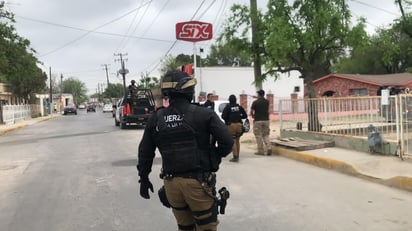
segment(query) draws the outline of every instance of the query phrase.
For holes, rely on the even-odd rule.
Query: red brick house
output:
[[[318,96],[320,97],[325,96],[344,97],[351,96],[376,96],[379,89],[382,88],[395,88],[403,90],[407,88],[412,89],[412,73],[385,74],[381,75],[345,74],[341,74],[333,73],[313,81],[314,87]]]

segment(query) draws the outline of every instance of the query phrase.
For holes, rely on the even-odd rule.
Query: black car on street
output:
[[[77,115],[77,109],[75,105],[69,105],[65,107],[64,106],[64,110],[63,114],[65,115],[69,114],[73,114]]]

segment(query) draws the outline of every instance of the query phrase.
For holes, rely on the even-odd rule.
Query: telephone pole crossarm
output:
[[[127,61],[127,58],[126,60],[124,59],[123,58],[124,55],[127,55],[127,52],[126,54],[118,53],[120,54],[115,54],[113,55],[118,56],[121,58],[119,59],[115,59],[115,61],[120,61],[121,63],[121,69],[119,71],[120,74],[122,75],[123,79],[124,93],[126,93],[126,74],[130,73],[129,72],[125,67],[124,61]]]

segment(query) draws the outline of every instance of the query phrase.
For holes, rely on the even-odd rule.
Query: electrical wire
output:
[[[146,8],[137,24],[135,26],[131,33],[128,35],[133,35],[136,31],[139,26],[142,22],[143,19],[148,11],[149,7],[150,7],[151,3],[149,3]],[[122,50],[120,49],[126,47],[130,39],[130,37],[126,37],[126,38],[122,47],[120,47],[119,50]],[[128,33],[133,23],[131,23],[129,28],[127,33]],[[116,51],[115,53],[117,53]],[[134,19],[133,20],[134,22]]]
[[[160,15],[164,10],[170,1],[171,0],[167,0],[160,9],[157,14],[151,22],[147,27],[143,33],[142,36],[144,36],[151,28],[155,22],[156,22]],[[153,66],[157,63],[159,62],[160,63],[158,60],[155,60],[147,67],[144,69],[146,70]],[[171,46],[174,46],[177,41],[176,39],[174,42],[172,41],[174,44]],[[158,66],[157,64],[151,72]]]
[[[125,34],[125,36],[129,35],[129,33],[136,19],[140,9],[138,10],[137,10],[133,17],[132,21],[129,25]],[[119,50],[121,50],[121,48],[123,45],[123,44],[126,40],[126,39],[124,36],[123,38],[116,49],[114,53],[118,53]],[[143,1],[140,3],[143,4]]]
[[[218,15],[217,13],[216,16],[213,22],[214,28],[214,34],[217,35],[220,33],[221,28],[223,24],[222,22],[223,20],[223,16],[227,6],[227,0],[223,0],[225,1],[222,1],[218,11]],[[214,40],[215,40],[216,36],[215,35],[213,39],[208,41],[206,46],[209,47],[211,42]]]
[[[166,7],[170,1],[171,0],[167,0],[165,4],[161,7],[160,11],[159,11],[152,21],[145,30],[142,35],[143,36],[148,32],[160,15]]]
[[[387,10],[376,6],[374,6],[365,2],[358,0],[350,0],[352,1],[359,4],[366,6],[370,8],[372,8],[386,13],[392,15],[399,17],[400,17],[400,15]],[[353,11],[351,11],[351,14],[355,15],[358,19],[359,18],[363,17],[365,20],[366,24],[368,24],[375,28],[379,28],[379,26],[375,24],[370,21],[368,21],[366,17],[357,14]]]
[[[359,0],[350,0],[352,1],[368,7],[376,9],[389,14],[396,16],[400,16],[400,15],[387,10],[382,8],[377,7]]]
[[[167,56],[177,43],[178,40],[176,39],[174,42],[164,55],[159,59],[161,60],[165,57]],[[193,19],[199,11],[205,2],[205,0],[203,0],[200,5],[197,9],[194,14],[191,18],[192,21]],[[147,73],[149,74],[155,70],[160,64],[160,62],[159,62],[148,72]],[[148,69],[148,68],[149,67],[145,68]]]
[[[117,37],[126,37],[136,39],[153,41],[169,43],[172,43],[173,41],[174,40],[169,40],[153,38],[142,37],[130,35],[124,35],[115,33],[98,31],[92,31],[92,33],[97,34],[112,36]],[[69,26],[41,20],[37,19],[30,18],[22,16],[16,15],[14,16],[17,18],[18,18],[29,21],[45,24],[54,26],[59,27],[75,30],[80,31],[85,31],[87,32],[91,30],[89,30],[81,28]]]
[[[88,31],[84,34],[78,37],[71,41],[70,41],[55,49],[40,55],[39,56],[39,57],[43,57],[49,55],[58,51],[73,44],[78,41],[82,39],[91,33],[99,29],[115,22],[123,18],[137,10],[141,8],[143,6],[136,8],[116,18],[99,26],[94,28],[94,29]],[[145,5],[151,2],[153,0],[150,0],[143,5]]]
[[[200,14],[198,18],[198,19],[202,18],[207,11],[211,8],[216,1],[217,0],[213,0],[209,5],[203,12],[203,13]]]

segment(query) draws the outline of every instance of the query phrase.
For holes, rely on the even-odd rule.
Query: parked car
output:
[[[87,107],[87,112],[96,112],[96,105],[94,104],[88,104]]]
[[[222,114],[224,109],[229,103],[229,101],[221,100],[215,100],[214,103],[214,110],[220,119],[224,122],[224,120],[222,118]]]
[[[86,105],[84,104],[80,104],[78,107],[78,109],[85,109],[86,107]]]
[[[64,106],[64,110],[63,114],[65,115],[69,114],[73,114],[77,115],[77,110],[76,106],[72,104],[73,105],[69,105],[65,107]]]
[[[114,111],[113,110],[113,105],[110,103],[106,104],[103,106],[103,113],[110,112]]]

